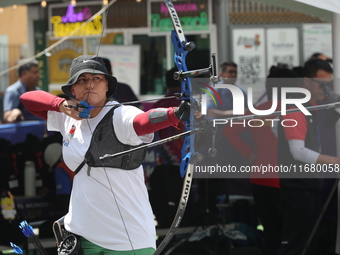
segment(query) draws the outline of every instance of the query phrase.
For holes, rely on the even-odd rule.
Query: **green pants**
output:
[[[80,237],[80,240],[81,246],[84,252],[84,255],[151,255],[154,253],[155,249],[153,248],[149,248],[139,249],[127,251],[116,251],[107,249],[99,246],[93,243],[82,237]]]

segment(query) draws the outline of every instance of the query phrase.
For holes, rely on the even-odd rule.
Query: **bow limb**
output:
[[[193,180],[194,164],[189,162],[186,172],[181,196],[176,214],[171,226],[168,232],[164,238],[161,243],[157,248],[153,255],[157,255],[160,254],[170,241],[175,234],[181,222],[184,215],[187,204],[192,183]]]

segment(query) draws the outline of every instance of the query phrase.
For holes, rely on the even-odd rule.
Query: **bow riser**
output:
[[[186,45],[186,40],[182,43],[177,33],[173,29],[171,37],[174,48],[174,61],[178,70],[181,71],[187,71],[188,69],[186,65],[186,57],[188,53],[183,45]],[[182,160],[180,168],[181,177],[183,178],[191,158],[191,140],[194,137],[186,137],[184,140],[182,150],[181,149],[182,156]],[[190,78],[182,79],[181,84],[182,93],[183,95],[182,100],[190,101],[191,85]],[[190,124],[193,120],[191,112],[189,120],[190,121],[184,122],[186,131],[190,130],[191,126]]]

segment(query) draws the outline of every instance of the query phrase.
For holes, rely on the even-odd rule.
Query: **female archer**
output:
[[[116,89],[117,81],[115,77],[108,74],[102,58],[94,56],[81,56],[73,60],[70,71],[70,77],[67,83],[62,86],[62,91],[72,99],[66,100],[43,91],[32,91],[21,95],[21,101],[30,112],[47,120],[48,130],[61,132],[63,139],[63,157],[68,167],[76,173],[73,183],[69,209],[64,221],[66,230],[80,237],[80,242],[85,255],[96,254],[150,255],[154,253],[156,237],[153,214],[149,202],[147,190],[144,183],[143,169],[141,164],[144,158],[145,151],[137,151],[118,158],[110,157],[101,158],[107,154],[113,154],[153,141],[153,132],[169,126],[176,126],[180,121],[184,121],[190,110],[189,104],[183,101],[178,107],[152,109],[148,112],[144,112],[134,106],[124,106],[109,99]]]

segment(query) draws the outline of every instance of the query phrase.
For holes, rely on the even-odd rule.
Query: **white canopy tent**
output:
[[[312,6],[332,12],[340,14],[340,1],[334,0],[325,0],[319,1],[321,0],[294,0],[298,2],[299,2]]]
[[[333,35],[332,36],[333,40],[332,44],[333,44],[333,56],[334,80],[334,87],[336,92],[340,95],[340,85],[337,80],[340,78],[340,37],[340,1],[336,0],[295,0],[295,2],[302,3],[319,8],[325,10],[332,12],[332,19],[331,19]],[[338,152],[338,157],[340,150],[340,145],[337,146]]]

